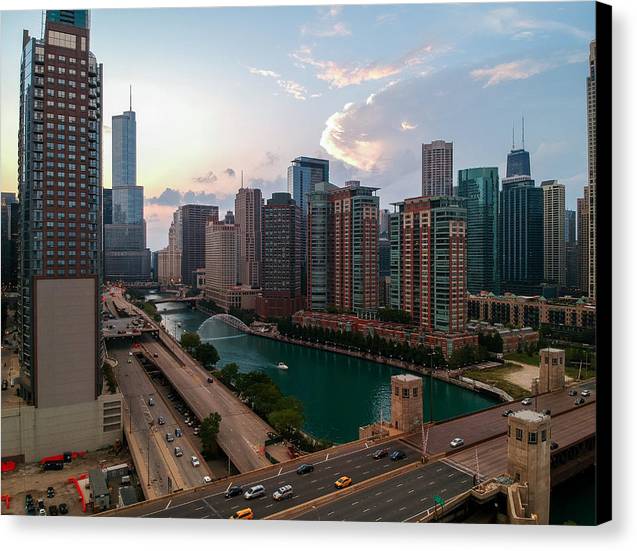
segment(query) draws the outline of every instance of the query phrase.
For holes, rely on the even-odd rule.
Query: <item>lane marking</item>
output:
[[[170,499],[166,506],[164,510],[168,509],[171,503],[172,503],[172,499],[171,501]]]
[[[408,507],[404,506],[398,510],[401,511],[402,511],[406,509]]]
[[[415,489],[412,489],[407,492],[410,494],[412,493],[415,492]]]
[[[381,520],[383,518],[381,517],[377,517],[379,518],[375,519],[376,522]]]
[[[335,513],[333,512],[335,511],[330,511],[332,512],[329,512],[327,516],[329,516]]]
[[[386,503],[389,503],[393,501],[393,498],[390,498],[386,500]]]
[[[376,493],[375,496],[378,496],[382,494],[384,492],[380,491]]]
[[[371,508],[367,508],[363,510],[363,513],[365,513],[371,510],[369,509]]]
[[[358,501],[354,502],[350,505],[353,506],[354,506],[358,504],[360,502]]]
[[[279,476],[280,476],[283,469],[283,468],[282,466],[279,470],[278,474],[276,475]]]

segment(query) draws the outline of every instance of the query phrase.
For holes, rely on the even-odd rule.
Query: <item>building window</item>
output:
[[[522,441],[523,435],[523,430],[519,428],[516,428],[516,438],[517,440]]]
[[[48,42],[50,45],[73,49],[77,48],[76,47],[76,36],[71,34],[50,30],[48,37],[49,38]],[[83,41],[85,40],[83,37]]]
[[[528,439],[528,443],[531,444],[536,444],[537,442],[537,433],[535,432],[529,432]]]
[[[413,397],[417,397],[418,395],[418,388],[416,387],[415,386],[412,390],[412,395]]]
[[[409,390],[408,388],[404,388],[403,391],[402,396],[403,394],[403,398],[409,398]]]
[[[546,430],[542,430],[541,433],[541,441],[544,442],[546,441],[547,436],[547,432]]]

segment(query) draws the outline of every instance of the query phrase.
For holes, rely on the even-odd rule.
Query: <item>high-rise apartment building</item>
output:
[[[260,288],[260,273],[262,257],[261,227],[262,219],[262,195],[260,189],[246,188],[241,187],[238,191],[235,200],[235,223],[238,227],[239,273],[239,281],[243,285],[255,288]]]
[[[228,298],[228,290],[238,284],[238,228],[234,225],[221,223],[216,220],[210,220],[207,224],[205,230],[205,278],[204,295],[226,311],[230,309]]]
[[[541,188],[543,192],[544,232],[544,281],[562,286],[566,285],[566,259],[565,236],[565,186],[556,180],[546,180],[541,183]]]
[[[587,292],[589,297],[594,300],[596,296],[596,216],[596,135],[596,64],[597,60],[596,53],[596,41],[591,41],[589,52],[589,75],[587,79],[587,122],[588,166],[588,188],[589,192],[588,203],[589,210],[588,221],[588,268],[587,272],[588,278]]]
[[[502,291],[518,294],[539,294],[544,275],[543,222],[544,218],[542,189],[535,186],[535,182],[526,175],[502,179],[502,189],[500,197],[500,232]]]
[[[227,224],[233,224],[235,223],[235,219],[233,211],[227,211],[225,216],[224,219],[224,223]]]
[[[378,307],[378,222],[379,200],[375,194],[376,188],[362,187],[358,181],[350,181],[342,188],[326,183],[318,183],[308,200],[308,276],[308,306],[315,310],[325,310],[332,307],[345,311],[352,311],[361,316],[373,315]]]
[[[461,333],[465,331],[467,307],[466,219],[467,215],[463,199],[449,196],[411,198],[395,205],[396,211],[391,214],[390,226],[391,254],[391,307],[405,311],[427,332]]]
[[[23,31],[20,87],[19,168],[19,240],[18,281],[19,295],[17,320],[20,373],[18,394],[23,401],[16,416],[3,417],[2,454],[24,456],[26,461],[72,449],[95,449],[121,439],[121,394],[103,394],[102,367],[104,352],[101,330],[102,236],[102,184],[101,177],[102,130],[101,113],[102,67],[90,49],[90,18],[87,10],[48,10],[46,14],[43,37],[38,39]],[[55,150],[55,160],[46,155]]]
[[[1,280],[3,288],[14,287],[17,283],[17,257],[18,237],[19,205],[15,193],[2,192],[1,197],[1,220],[0,224],[1,238]]]
[[[262,209],[262,249],[263,253],[262,270],[262,293],[257,302],[257,313],[264,318],[289,316],[304,307],[304,300],[301,290],[301,265],[300,250],[301,228],[301,211],[289,193],[273,193],[272,197]]]
[[[565,212],[565,229],[564,233],[566,262],[566,286],[570,289],[578,288],[579,283],[579,275],[577,243],[576,223],[577,215],[576,211],[567,209]]]
[[[218,207],[209,205],[189,204],[179,207],[178,222],[176,226],[176,243],[181,243],[182,259],[181,258],[182,283],[193,287],[195,283],[195,271],[206,266],[206,227],[210,221],[218,222]]]
[[[443,140],[436,140],[427,144],[422,144],[422,196],[453,196],[453,142],[446,142]]]
[[[161,285],[181,283],[181,250],[177,242],[175,223],[172,221],[168,235],[168,246],[158,252],[157,263],[157,280]]]
[[[467,283],[468,291],[474,294],[484,290],[499,294],[500,290],[499,235],[499,180],[497,167],[481,167],[458,171],[458,196],[464,198],[467,211]]]
[[[578,277],[579,289],[586,295],[588,294],[589,280],[588,269],[589,271],[589,240],[590,236],[589,229],[589,218],[590,214],[589,199],[589,186],[584,186],[584,198],[577,198],[577,216],[578,266],[579,270]]]
[[[379,214],[379,234],[381,238],[383,237],[388,238],[389,234],[389,216],[390,214],[389,209],[380,209]]]

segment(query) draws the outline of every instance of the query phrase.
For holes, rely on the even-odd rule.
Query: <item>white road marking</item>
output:
[[[272,507],[273,504],[270,504],[265,507],[268,508]]]
[[[400,482],[402,483],[397,484],[396,488],[397,487],[400,487],[405,483]]]
[[[280,476],[283,469],[283,468],[282,466],[279,470],[278,474],[276,475],[279,476]]]
[[[375,496],[378,496],[382,494],[384,492],[380,491],[376,493]]]
[[[329,512],[327,516],[329,516],[335,513],[333,512],[335,511],[330,511],[332,512]]]
[[[364,508],[363,513],[365,513],[369,511],[371,510],[368,508],[366,509],[365,510]]]
[[[393,501],[393,498],[390,498],[386,500],[386,503],[389,503]]]
[[[424,497],[420,499],[420,502],[424,502],[427,498],[428,497]]]
[[[318,488],[319,491],[324,489],[326,487],[322,486]]]
[[[203,505],[202,507],[195,508],[196,512],[197,511],[204,509]]]
[[[438,472],[439,472],[443,469],[441,468],[440,468],[435,471]]]
[[[165,510],[169,508],[172,502],[172,500],[169,500],[169,501],[166,506],[165,509]]]
[[[317,482],[317,479],[313,479],[315,480],[311,480],[310,483],[314,483]]]
[[[423,476],[422,474],[418,476],[417,479],[419,479],[423,478],[424,474]]]
[[[379,517],[375,520],[376,522],[381,520],[382,518],[383,517]]]
[[[406,509],[408,507],[404,506],[398,510],[401,511],[402,511]]]
[[[447,491],[446,487],[445,489],[443,489],[442,488],[441,493],[443,493]]]
[[[353,468],[358,469],[362,466],[358,465],[357,465]]]
[[[430,481],[428,485],[433,485],[434,483],[434,481],[431,481],[431,483]]]
[[[368,470],[366,471],[365,471],[361,474],[364,474],[362,475],[369,474],[370,471]]]
[[[448,478],[450,478],[454,476],[454,473],[452,473],[448,475]]]
[[[410,489],[408,493],[410,494],[416,491],[414,490],[416,489]]]

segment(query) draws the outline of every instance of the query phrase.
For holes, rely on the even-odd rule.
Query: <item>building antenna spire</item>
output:
[[[132,113],[132,85],[133,84],[129,85],[129,109]]]
[[[241,170],[241,188],[243,188],[244,187],[244,183],[243,170]]]
[[[515,148],[515,123],[513,120],[512,135],[512,150],[516,149]]]
[[[524,125],[524,117],[522,117],[522,148],[524,151],[525,147],[525,142]]]

